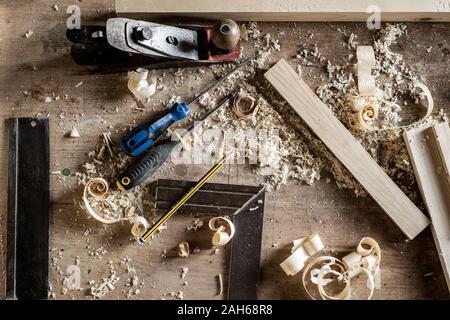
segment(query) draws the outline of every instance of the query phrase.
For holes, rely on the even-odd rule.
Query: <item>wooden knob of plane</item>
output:
[[[214,26],[212,34],[212,41],[215,46],[220,49],[225,51],[230,52],[234,50],[239,41],[240,35],[240,31],[239,27],[236,22],[230,19],[225,19]]]

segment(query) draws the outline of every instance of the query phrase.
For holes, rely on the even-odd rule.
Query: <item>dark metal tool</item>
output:
[[[180,140],[173,140],[169,138],[157,144],[149,151],[140,157],[125,170],[119,177],[116,182],[116,184],[120,190],[129,190],[139,185],[160,168],[172,153],[176,147],[180,145]],[[202,120],[193,122],[187,129],[187,132],[182,136],[186,137],[194,130],[196,126],[200,124],[225,105],[235,97],[236,93],[234,92],[228,95],[219,102],[217,106],[209,111]]]
[[[98,71],[104,70],[108,72],[126,70],[140,66],[147,66],[153,68],[161,68],[195,66],[236,61],[240,54],[240,47],[239,43],[230,51],[220,49],[215,44],[215,28],[211,25],[185,25],[173,26],[144,21],[121,18],[111,18],[106,21],[106,26],[83,26],[79,29],[68,29],[66,33],[68,38],[72,42],[71,55],[76,62],[81,65],[87,65]],[[221,32],[220,37],[233,37],[231,28],[225,30],[229,30],[229,34]]]
[[[49,131],[47,118],[13,118],[8,120],[9,128],[8,177],[7,249],[6,282],[6,299],[46,299],[48,294],[48,256],[49,234],[49,212],[50,208],[49,191]]]
[[[228,286],[228,300],[257,300],[257,291],[260,274],[260,262],[262,233],[264,218],[265,189],[261,186],[251,186],[207,183],[179,209],[179,213],[211,214],[220,215],[226,214],[231,215],[236,228],[236,232],[231,244],[231,255]],[[194,186],[195,182],[171,180],[159,180],[150,186],[153,190],[156,209],[166,210],[171,207],[176,200]]]

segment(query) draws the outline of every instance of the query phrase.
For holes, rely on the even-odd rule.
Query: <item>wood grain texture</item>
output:
[[[431,133],[434,139],[433,141],[436,145],[436,149],[438,153],[438,157],[440,158],[443,170],[447,181],[448,187],[450,190],[450,131],[449,127],[447,123],[443,123],[433,126],[431,129]]]
[[[414,239],[429,223],[427,218],[397,186],[361,145],[327,107],[289,65],[286,60],[282,59],[265,73],[265,77],[286,100],[295,111],[353,175],[374,199],[410,239]]]
[[[447,178],[442,169],[442,161],[435,143],[431,137],[433,132],[444,133],[448,129],[448,123],[442,123],[435,126],[409,130],[404,132],[404,138],[411,160],[419,187],[432,221],[432,229],[433,235],[449,291],[450,291],[450,190],[447,185]],[[443,142],[443,136],[440,136],[439,142]]]
[[[373,6],[380,8],[383,21],[450,21],[450,8],[439,0],[425,1],[420,0],[400,1],[378,0],[318,0],[314,1],[304,0],[285,0],[271,1],[249,0],[218,0],[214,1],[206,0],[176,1],[144,0],[116,0],[116,11],[119,16],[130,16],[134,17],[158,19],[163,17],[180,16],[209,19],[223,19],[228,18],[240,21],[356,21],[365,22],[372,13]]]

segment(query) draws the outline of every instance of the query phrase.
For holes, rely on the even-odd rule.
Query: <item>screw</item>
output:
[[[169,44],[176,45],[178,44],[178,42],[177,38],[172,36],[168,36],[166,39],[166,40]]]

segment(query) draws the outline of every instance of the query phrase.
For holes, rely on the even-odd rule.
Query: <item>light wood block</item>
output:
[[[407,236],[410,240],[414,238],[430,223],[426,217],[398,187],[362,146],[335,116],[332,112],[314,93],[289,65],[286,60],[282,59],[265,73],[265,77],[284,98],[295,111],[353,175]]]
[[[433,126],[431,129],[431,133],[432,133],[438,154],[441,161],[442,167],[446,176],[449,189],[450,187],[450,130],[447,123],[444,123]]]
[[[407,146],[421,194],[431,218],[433,235],[449,291],[450,291],[450,190],[448,186],[448,177],[443,169],[443,164],[439,149],[446,146],[446,154],[450,156],[450,139],[444,138],[449,136],[450,130],[447,123],[442,123],[429,128],[424,128],[409,130],[404,133],[404,139]],[[434,140],[436,136],[439,140]]]
[[[153,20],[170,16],[179,16],[214,20],[228,18],[241,21],[366,21],[373,11],[370,6],[376,6],[381,9],[381,21],[450,21],[450,9],[449,4],[441,0],[399,0],[395,1],[389,0],[281,0],[274,1],[260,0],[200,0],[178,1],[144,0],[116,0],[116,11],[119,16],[125,16],[135,18],[153,19]]]

